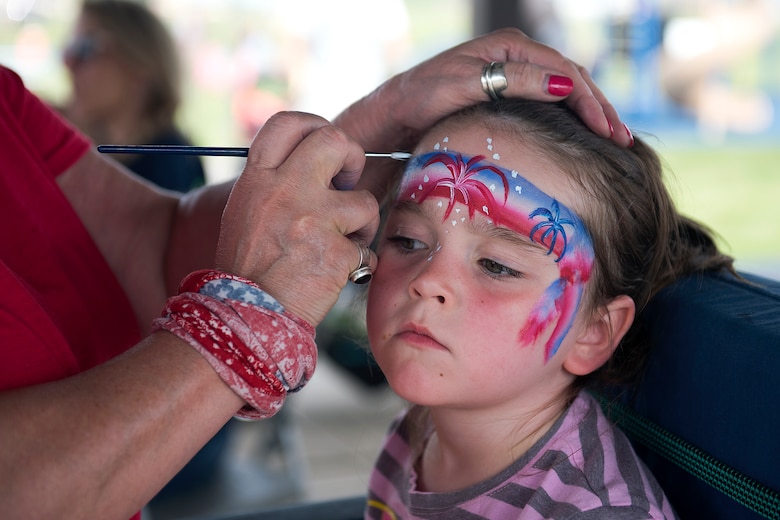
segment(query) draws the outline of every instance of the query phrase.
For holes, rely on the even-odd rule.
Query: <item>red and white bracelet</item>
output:
[[[208,270],[195,272],[185,278],[179,288],[179,294],[168,300],[162,316],[153,322],[153,330],[167,330],[188,343],[205,357],[220,376],[247,404],[235,416],[246,419],[259,419],[271,417],[281,409],[287,394],[301,389],[313,375],[317,359],[314,326],[288,312],[274,299],[251,281],[228,273]]]

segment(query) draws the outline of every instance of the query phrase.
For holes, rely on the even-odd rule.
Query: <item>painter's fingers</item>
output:
[[[368,243],[378,228],[379,214],[377,200],[366,191],[340,191],[333,188],[331,181],[340,171],[360,172],[365,161],[363,149],[341,130],[312,115],[288,112],[276,115],[252,143],[245,168],[233,188],[223,215],[217,258],[217,267],[253,280],[289,310],[315,326],[335,302],[356,262],[355,248],[350,239],[358,236]]]
[[[500,30],[471,40],[439,54],[403,73],[395,76],[379,88],[344,111],[335,121],[365,146],[380,146],[402,150],[413,148],[419,138],[428,128],[447,115],[464,107],[491,99],[483,87],[483,69],[492,62],[503,63],[507,81],[506,88],[499,93],[505,97],[514,97],[546,101],[566,101],[594,132],[624,145],[631,144],[628,135],[614,130],[624,127],[615,109],[593,82],[586,70],[553,49],[533,40],[517,29]]]
[[[586,123],[590,120],[595,121],[603,114],[609,124],[610,136],[612,140],[623,146],[633,146],[634,140],[633,134],[627,125],[621,119],[616,109],[609,101],[605,95],[592,79],[588,71],[583,67],[577,66],[581,76],[588,86],[592,95],[584,97],[580,96],[568,96],[567,101]],[[597,107],[593,102],[594,98],[598,104]],[[604,133],[599,132],[601,136]]]
[[[491,41],[490,47],[481,49],[485,53],[481,55],[484,62],[497,61],[505,62],[504,67],[507,77],[507,88],[501,94],[505,97],[515,97],[545,101],[558,101],[564,99],[567,103],[596,134],[607,137],[624,146],[631,144],[631,140],[616,110],[592,79],[587,69],[566,57],[556,50],[530,38],[517,29],[502,29],[483,37],[483,44]]]

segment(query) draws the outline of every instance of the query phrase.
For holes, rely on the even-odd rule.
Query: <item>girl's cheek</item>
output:
[[[391,277],[395,278],[408,271],[411,267],[408,258],[397,253],[391,250],[384,250],[379,256],[375,276],[384,277]]]
[[[379,258],[376,270],[369,286],[369,292],[373,294],[385,294],[388,290],[395,286],[399,286],[401,282],[400,276],[403,273],[399,271],[399,265],[383,256]]]

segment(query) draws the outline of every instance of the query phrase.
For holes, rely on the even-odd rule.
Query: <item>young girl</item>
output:
[[[662,181],[659,159],[639,138],[629,150],[593,134],[565,106],[502,100],[472,107],[442,121],[427,133],[406,169],[394,197],[378,247],[379,263],[369,290],[367,324],[372,352],[395,392],[414,405],[394,422],[371,476],[366,518],[675,518],[672,507],[623,434],[608,422],[594,399],[582,389],[594,376],[633,375],[641,365],[643,345],[635,317],[658,289],[682,275],[701,269],[730,268],[731,259],[718,253],[707,230],[678,215]]]

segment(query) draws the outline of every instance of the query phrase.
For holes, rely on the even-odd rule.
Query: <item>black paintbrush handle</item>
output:
[[[184,155],[217,156],[247,157],[249,148],[220,147],[207,147],[180,145],[104,145],[97,145],[97,150],[101,153],[109,153],[120,154],[124,153],[135,154],[169,154]],[[407,152],[365,152],[366,157],[373,157],[388,158],[396,160],[404,161],[410,158],[411,154]]]
[[[112,153],[119,154],[123,153],[142,154],[165,154],[188,155],[227,156],[240,157],[247,157],[248,152],[248,148],[214,147],[206,147],[175,145],[98,145],[97,150],[102,153]]]

